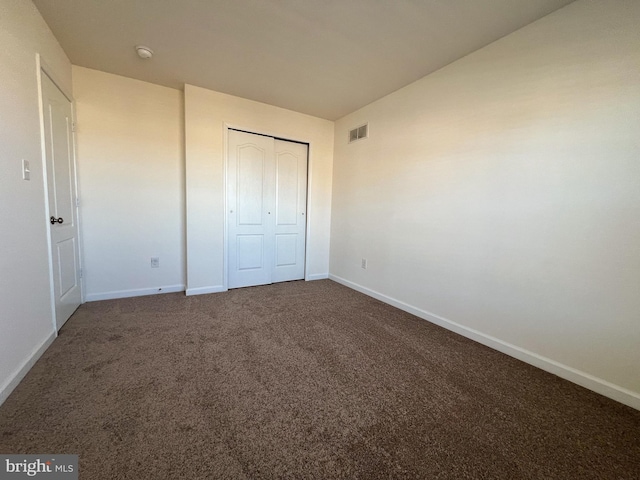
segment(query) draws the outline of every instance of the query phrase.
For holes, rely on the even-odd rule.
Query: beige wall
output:
[[[87,301],[185,290],[185,221],[183,95],[181,91],[90,69],[73,66],[73,81],[77,115],[77,137],[85,286],[85,297]],[[160,268],[150,268],[150,257],[160,257]]]
[[[39,95],[37,80],[36,53],[40,54],[55,78],[67,92],[71,92],[71,67],[70,62],[31,1],[0,0],[0,117],[3,123],[0,132],[0,216],[3,220],[3,230],[0,241],[0,404],[55,336],[52,314],[48,265],[47,218],[45,203],[41,142]],[[31,181],[22,180],[22,158],[30,162]]]
[[[187,294],[223,291],[226,287],[224,260],[224,178],[226,125],[246,130],[309,143],[309,156],[308,227],[306,273],[307,279],[325,278],[328,274],[333,148],[333,122],[248,100],[192,86],[185,85],[185,114],[187,213]]]
[[[629,404],[640,408],[640,145],[640,1],[580,1],[570,5],[336,122],[330,271],[333,278]],[[347,130],[369,121],[371,138],[347,145]],[[368,270],[360,268],[361,258],[368,258]]]

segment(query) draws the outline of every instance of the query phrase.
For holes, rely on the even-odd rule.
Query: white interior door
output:
[[[234,288],[266,284],[275,282],[304,279],[306,216],[307,145],[278,140],[271,137],[229,130],[227,175],[228,235],[228,288]]]
[[[72,123],[72,104],[43,71],[42,82],[44,133],[48,194],[49,222],[52,256],[52,271],[56,321],[58,331],[81,303],[81,297],[78,228],[76,200],[76,179]]]
[[[274,247],[275,257],[272,281],[277,282],[304,279],[306,222],[307,167],[308,145],[279,140],[275,140],[275,219],[275,243]]]
[[[274,168],[273,157],[273,138],[229,130],[229,148],[227,188],[228,196],[228,247],[229,251],[228,264],[228,288],[241,287],[271,283],[271,273],[273,266],[273,243],[270,239],[273,235],[273,201]]]

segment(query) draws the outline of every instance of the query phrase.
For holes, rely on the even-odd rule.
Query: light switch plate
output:
[[[23,180],[30,180],[30,164],[28,160],[22,159],[22,176]]]

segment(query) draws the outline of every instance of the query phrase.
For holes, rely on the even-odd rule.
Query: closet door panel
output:
[[[273,205],[274,187],[274,147],[272,138],[230,130],[229,135],[227,173],[228,241],[228,288],[234,288],[272,283],[272,278],[274,251]]]

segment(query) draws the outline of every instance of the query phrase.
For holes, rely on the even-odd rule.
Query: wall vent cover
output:
[[[349,131],[349,143],[365,138],[368,138],[368,124],[364,124]]]

